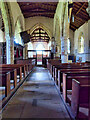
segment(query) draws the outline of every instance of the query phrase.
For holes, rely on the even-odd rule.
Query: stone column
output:
[[[25,59],[25,45],[23,48],[23,59]]]
[[[62,63],[67,63],[68,61],[67,46],[67,38],[63,37],[61,39],[61,57]]]
[[[10,57],[11,60],[11,64],[14,64],[14,36],[11,36],[10,41],[10,53],[11,59]]]
[[[6,62],[7,64],[11,64],[11,60],[10,57],[11,59],[10,48],[10,38],[9,34],[7,34],[5,35],[6,41]]]
[[[90,27],[90,20],[88,20],[88,53],[86,57],[86,61],[90,61],[90,33],[89,35]],[[88,0],[88,8],[87,12],[88,12],[90,18],[90,0]]]
[[[68,47],[67,49],[68,45],[67,47],[67,41],[69,37],[69,28],[68,15],[68,3],[65,3],[65,12],[64,10],[65,14],[64,12],[63,23],[63,28],[62,29],[63,33],[61,39],[61,55],[62,63],[67,63],[68,61]]]
[[[26,43],[23,49],[23,59],[27,59],[28,57],[28,45]]]
[[[51,52],[53,56],[53,60],[55,56],[55,45],[56,47],[55,39],[56,38],[52,37],[51,44]]]
[[[8,33],[6,36],[6,63],[9,64],[14,64],[14,37],[12,36],[11,35],[11,39]]]

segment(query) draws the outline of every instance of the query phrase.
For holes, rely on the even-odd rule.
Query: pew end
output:
[[[73,79],[72,82],[72,91],[71,106],[71,110],[73,115],[75,119],[83,119],[81,118],[88,119],[90,117],[89,114],[89,109],[90,111],[89,104],[89,95],[90,85],[81,85],[80,82],[75,79]]]

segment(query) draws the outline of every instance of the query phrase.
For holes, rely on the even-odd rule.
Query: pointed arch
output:
[[[47,33],[51,40],[52,34],[51,35],[50,30],[45,26],[41,23],[38,23],[36,24],[29,30],[30,34],[31,35],[35,29],[40,27],[41,28]]]
[[[1,10],[4,23],[5,29],[5,34],[9,36],[11,32],[10,18],[9,16],[8,5],[5,1],[4,3],[3,0],[1,2]]]
[[[18,21],[19,21],[21,28],[22,31],[26,30],[25,29],[25,24],[23,20],[23,15],[19,15],[21,16],[18,16],[16,21],[15,26],[16,27]]]

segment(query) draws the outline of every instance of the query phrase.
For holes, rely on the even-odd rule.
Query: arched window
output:
[[[84,38],[83,33],[80,33],[78,40],[78,53],[84,53]]]

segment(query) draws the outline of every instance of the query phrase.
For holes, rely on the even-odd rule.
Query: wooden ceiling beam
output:
[[[39,41],[31,41],[34,42],[49,42],[47,41],[43,41],[37,40]]]
[[[30,8],[31,7],[23,8],[22,9],[23,12],[30,11],[34,11],[38,10],[47,11],[47,10],[53,12],[51,11],[55,11],[55,9],[51,10],[53,9],[46,9],[46,6],[44,9],[41,5],[41,7],[36,7]]]
[[[40,37],[31,37],[32,41],[34,39],[44,39],[42,40],[46,39],[47,40],[51,38],[46,38],[42,37],[44,38]]]
[[[33,4],[35,3],[29,2],[17,2],[20,6],[20,7],[24,6],[28,6]],[[28,4],[30,5],[27,5]]]
[[[25,18],[37,16],[42,16],[50,18],[54,18],[54,15],[56,8],[58,2],[52,2],[54,3],[50,2],[45,2],[47,3],[43,2],[29,2],[31,3],[27,2],[19,2],[21,3],[18,2],[19,5]]]
[[[83,7],[79,7],[81,8],[77,11],[76,15],[79,13],[86,3],[85,3],[81,6]]]
[[[31,39],[31,41],[36,41],[40,40],[44,41],[48,41],[50,40],[44,39],[45,40],[41,39]]]
[[[35,39],[32,40],[31,38],[31,41],[48,41],[50,40],[46,40],[38,39],[37,40]]]
[[[70,22],[70,28],[74,31],[77,29],[87,21],[89,20],[89,17],[87,12],[86,9],[88,6],[88,2],[75,2],[73,3],[74,5],[72,12],[72,16],[73,14],[75,18],[74,17],[74,21],[73,23],[71,18],[71,22],[70,20],[71,24]]]
[[[85,13],[83,14],[87,14],[86,9],[81,8],[83,9],[81,11]],[[77,10],[76,11],[79,9],[75,8],[74,9],[73,11]]]
[[[78,25],[78,24],[81,24],[83,22],[80,20],[76,18],[75,18],[75,22],[74,23]],[[72,23],[73,23],[73,22]]]
[[[74,2],[74,6],[76,7],[77,6],[81,7],[83,3],[86,3],[84,2]]]
[[[38,34],[42,34],[47,35],[47,33],[33,33],[32,35]]]
[[[42,3],[45,5],[55,6],[56,7],[58,3],[59,2],[48,2],[46,3]]]
[[[26,10],[24,9],[28,10],[29,9],[33,10],[37,8],[38,10],[38,8],[41,9],[46,10],[47,8],[52,10],[53,8],[55,11],[56,7],[54,6],[47,5],[47,6],[43,4],[39,3],[40,4],[35,4],[35,3],[31,5],[21,6],[20,6],[22,10]]]
[[[49,38],[44,38],[40,37],[42,38],[29,38],[33,40],[35,39],[37,40],[40,39],[45,40],[49,40]]]
[[[86,13],[85,15],[85,13],[81,11],[78,15],[81,15],[81,17],[83,13],[83,18],[86,19],[90,18],[89,17],[89,14]]]
[[[31,39],[39,39],[37,38],[44,39],[49,39],[49,37],[31,37]]]
[[[72,22],[72,18],[70,22],[74,24],[75,23],[81,24],[82,22],[82,20],[77,18],[76,16],[74,19],[74,22]]]
[[[71,25],[74,29],[78,29],[79,28],[74,25]]]
[[[47,15],[50,14],[54,15],[54,11],[53,13],[49,12],[44,11],[46,12],[38,11],[36,12],[29,12],[31,13],[27,12],[22,14],[26,15],[30,15],[28,14],[32,15],[45,14]]]
[[[36,42],[40,41],[45,42],[45,41],[48,42],[48,40],[31,40],[32,42],[36,41]]]
[[[25,18],[38,16],[46,17],[50,18],[54,18],[54,15],[49,15],[51,14],[47,15],[43,15],[45,14],[41,15],[37,14],[38,15],[33,14],[35,15],[24,15]]]
[[[83,21],[87,21],[87,19],[83,17],[78,15],[77,14],[77,17],[75,13],[72,14],[78,19]]]
[[[40,35],[36,36],[32,36],[31,34],[31,37],[48,37],[49,39],[49,36],[42,36]]]
[[[27,10],[23,11],[24,14],[31,14],[36,13],[34,14],[39,13],[44,13],[47,14],[45,13],[50,14],[54,14],[55,12],[56,11],[47,10],[43,11],[39,10],[33,11],[29,10],[25,11]]]
[[[41,28],[40,27],[36,28],[33,32],[33,33],[39,30],[39,29],[43,31],[45,31]]]

